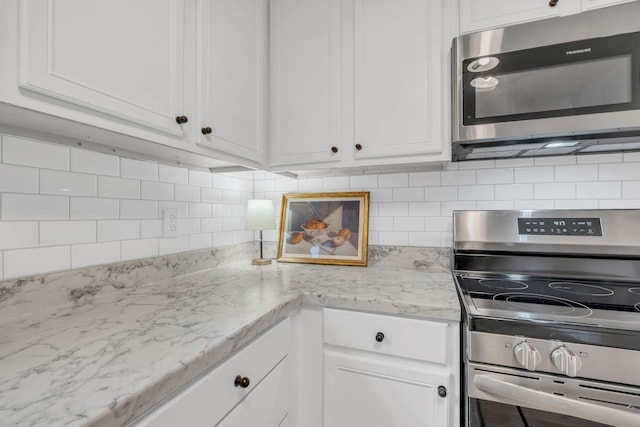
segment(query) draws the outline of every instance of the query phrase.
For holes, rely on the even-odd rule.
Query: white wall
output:
[[[640,153],[556,157],[529,159],[475,161],[449,164],[446,171],[297,179],[284,178],[269,173],[255,172],[255,196],[274,199],[279,214],[282,194],[290,192],[351,191],[371,191],[369,245],[389,245],[450,247],[452,240],[452,211],[460,209],[575,209],[640,208]],[[265,233],[265,240],[277,240],[276,231]]]
[[[253,194],[252,172],[221,175],[106,155],[82,149],[3,135],[0,141],[0,279],[75,268],[106,263],[234,244],[253,240],[253,233],[245,230],[246,202]],[[163,239],[161,214],[164,208],[179,208],[181,219],[181,236]]]

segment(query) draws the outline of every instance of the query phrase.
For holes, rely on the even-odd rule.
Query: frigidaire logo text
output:
[[[586,53],[591,52],[591,48],[585,48],[583,49],[579,49],[568,51],[566,51],[565,55],[570,55]]]

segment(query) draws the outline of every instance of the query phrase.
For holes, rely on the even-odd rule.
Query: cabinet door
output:
[[[582,0],[582,7],[584,11],[620,4],[624,3],[628,3],[632,1],[638,1],[636,0]]]
[[[267,0],[199,0],[198,5],[198,34],[200,67],[198,95],[200,108],[197,134],[199,143],[204,146],[258,162],[262,162],[265,140],[266,96],[266,38]]]
[[[272,0],[271,5],[271,125],[271,166],[295,164],[315,164],[338,161],[342,154],[338,143],[340,135],[340,72],[339,68],[340,52],[340,0]]]
[[[127,0],[21,0],[20,55],[20,83],[21,87],[73,104],[172,135],[182,137],[182,131],[175,118],[183,113],[183,70],[184,0],[138,0],[134,2]]]
[[[443,141],[442,128],[442,56],[442,2],[425,0],[355,0],[354,21],[354,56],[355,114],[354,121],[355,139],[350,144],[356,160],[373,157],[388,158],[418,154],[441,153]],[[349,108],[342,108],[347,113]]]
[[[240,403],[216,426],[221,427],[245,427],[252,426],[275,427],[280,427],[287,414],[289,403],[289,371],[287,367],[288,361],[286,358]]]
[[[461,32],[470,32],[488,28],[497,27],[574,13],[578,13],[581,9],[580,0],[559,0],[555,6],[550,6],[549,0],[511,0],[507,1],[497,0],[460,0],[460,18]]]
[[[400,361],[396,363],[370,360],[366,358],[335,352],[325,351],[325,388],[324,392],[325,406],[325,427],[439,427],[448,426],[448,398],[438,396],[438,389],[440,385],[448,387],[449,378],[446,372],[438,373],[404,366]]]

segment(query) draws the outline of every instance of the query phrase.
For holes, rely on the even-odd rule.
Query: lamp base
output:
[[[252,265],[260,265],[258,266],[268,265],[272,263],[272,259],[257,258],[256,259],[252,259]]]

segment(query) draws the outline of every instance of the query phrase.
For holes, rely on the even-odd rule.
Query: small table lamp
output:
[[[263,239],[262,230],[276,229],[275,222],[274,209],[272,200],[256,199],[248,201],[247,210],[247,228],[253,230],[260,230],[260,258],[251,260],[253,265],[266,265],[271,264],[272,260],[263,258]]]

